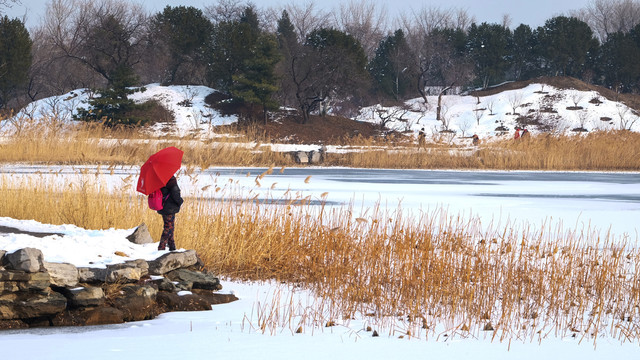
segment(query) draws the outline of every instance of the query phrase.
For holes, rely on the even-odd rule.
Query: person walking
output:
[[[423,127],[418,133],[418,143],[419,149],[426,149],[426,135]]]
[[[514,140],[518,140],[520,137],[520,128],[518,127],[515,129]]]
[[[183,203],[179,186],[178,186],[176,177],[172,176],[164,187],[161,188],[163,203],[163,209],[156,211],[162,216],[164,225],[163,230],[158,248],[158,250],[164,250],[168,246],[170,251],[176,250],[175,239],[174,241],[175,218],[176,214],[180,211],[180,208]]]
[[[480,140],[478,135],[476,134],[475,133],[472,137],[472,143],[474,146],[478,146],[480,144]]]

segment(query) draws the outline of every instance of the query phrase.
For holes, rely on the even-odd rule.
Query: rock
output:
[[[195,289],[218,290],[222,289],[219,279],[209,274],[198,272],[193,271],[181,268],[167,273],[166,277],[174,281],[187,284],[187,290]]]
[[[6,251],[4,250],[0,250],[0,266],[3,262],[3,258],[6,253]]]
[[[49,288],[50,284],[50,275],[46,272],[29,273],[24,271],[18,271],[2,270],[0,273],[0,293],[15,292],[40,292]]]
[[[304,164],[309,163],[309,157],[307,152],[303,151],[298,151],[294,152],[294,159],[297,163],[301,163]]]
[[[79,278],[78,273],[78,269],[74,265],[65,263],[54,263],[44,262],[44,267],[49,274],[51,278],[51,284],[55,286],[64,287],[73,287],[77,286]]]
[[[0,320],[0,330],[20,329],[24,329],[28,328],[28,324],[27,324],[20,320],[15,319],[13,320]]]
[[[5,269],[31,272],[37,272],[44,271],[44,260],[42,252],[38,249],[32,248],[23,248],[11,253],[8,253],[3,256]]]
[[[88,283],[93,284],[98,283],[102,283],[106,281],[107,273],[107,269],[97,268],[81,267],[77,269],[78,271],[79,283]]]
[[[95,325],[118,324],[124,322],[122,311],[112,307],[105,306],[86,309],[74,309],[58,314],[51,319],[51,326],[88,326]]]
[[[113,301],[115,307],[123,312],[123,317],[124,321],[136,321],[152,319],[158,313],[156,307],[156,297],[158,293],[156,289],[151,286],[126,285],[122,287],[123,296],[117,298]]]
[[[110,283],[117,282],[135,282],[139,281],[142,277],[148,274],[148,270],[149,266],[147,262],[140,259],[141,260],[130,261],[123,264],[119,264],[111,265],[107,266],[107,270],[106,274],[105,281]]]
[[[148,228],[145,223],[143,223],[137,227],[132,234],[126,237],[129,241],[135,244],[142,244],[153,243],[154,241],[149,232]]]
[[[151,281],[151,283],[158,287],[158,290],[168,292],[177,292],[177,290],[176,286],[173,282],[168,279],[163,277],[163,278]]]
[[[170,271],[181,268],[185,268],[195,264],[199,261],[195,250],[188,250],[184,252],[171,252],[164,255],[155,260],[148,262],[149,268],[149,273],[155,275],[162,275]]]
[[[65,288],[60,291],[68,300],[69,307],[73,308],[84,307],[94,307],[103,305],[105,301],[105,295],[101,287],[78,287],[77,288],[69,289]]]
[[[323,158],[323,153],[319,151],[311,151],[309,154],[309,163],[313,164],[317,164],[322,162]]]
[[[214,305],[224,304],[239,300],[235,295],[231,294],[222,294],[218,293],[208,290],[194,289],[193,292],[207,300],[209,304]]]
[[[49,291],[44,293],[13,293],[0,296],[0,319],[26,319],[54,315],[65,310],[68,302],[64,296],[56,292]]]
[[[110,307],[100,307],[88,310],[82,314],[85,321],[84,325],[95,325],[116,324],[124,322],[124,313],[120,310],[116,308]]]
[[[159,292],[157,298],[158,307],[165,311],[200,311],[211,310],[211,304],[204,298],[196,294],[185,295],[181,296],[175,293],[163,292]]]

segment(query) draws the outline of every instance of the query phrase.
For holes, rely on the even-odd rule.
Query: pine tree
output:
[[[167,48],[168,66],[168,83],[176,83],[189,82],[193,80],[189,74],[195,69],[206,66],[206,52],[211,40],[212,25],[200,10],[191,6],[187,7],[183,6],[174,7],[166,6],[162,13],[157,14],[151,21],[154,40],[162,43]]]
[[[209,85],[221,91],[229,91],[233,83],[233,77],[241,74],[244,70],[245,62],[253,56],[253,50],[256,46],[256,42],[260,34],[258,19],[252,7],[247,7],[238,20],[222,21],[214,26],[211,50],[209,51],[210,59],[207,71],[207,78]]]
[[[372,60],[369,65],[369,71],[377,86],[377,88],[385,94],[399,100],[405,96],[411,86],[411,82],[409,66],[407,62],[407,44],[402,30],[398,30],[392,35],[390,35],[381,41]]]
[[[278,89],[277,83],[278,79],[275,73],[275,67],[280,58],[277,41],[273,35],[263,35],[258,40],[254,49],[252,57],[246,60],[244,70],[239,74],[233,77],[234,82],[231,92],[234,100],[241,101],[247,104],[258,104],[262,106],[264,123],[267,123],[269,110],[277,109],[278,103],[273,100],[273,95]]]
[[[538,35],[541,55],[548,65],[547,73],[550,75],[577,76],[579,77],[585,69],[585,65],[590,55],[597,52],[599,44],[588,24],[576,18],[572,17],[559,16],[550,19],[546,21],[543,27],[538,28]]]
[[[32,59],[31,53],[32,41],[27,30],[22,22],[17,19],[9,19],[6,15],[0,19],[0,110],[6,107],[15,94],[18,89],[27,82],[29,69],[31,65]]]
[[[482,87],[485,88],[491,84],[500,82],[504,80],[505,75],[508,63],[508,45],[510,41],[511,34],[509,29],[499,24],[493,24],[483,23],[478,26],[474,22],[471,26],[468,33],[468,50],[469,54],[475,63],[476,73],[481,82]]]
[[[621,32],[609,34],[605,43],[601,46],[599,59],[598,63],[606,85],[620,92],[637,91],[640,78],[640,48],[633,38],[633,34],[625,34]]]
[[[509,52],[512,65],[513,77],[516,80],[528,79],[537,75],[537,66],[538,58],[536,53],[537,45],[536,46],[537,39],[535,34],[529,25],[522,24],[514,30],[509,47]]]
[[[133,110],[144,108],[144,105],[138,105],[127,96],[143,90],[145,89],[132,87],[139,81],[131,67],[125,66],[119,66],[109,75],[113,79],[111,85],[97,91],[97,96],[88,101],[89,109],[78,108],[78,114],[74,117],[79,120],[94,122],[102,122],[105,126],[112,127],[120,125],[131,126],[144,125],[148,119],[144,119],[130,115]]]

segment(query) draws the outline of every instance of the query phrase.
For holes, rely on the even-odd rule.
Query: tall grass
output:
[[[63,164],[119,164],[140,165],[153,153],[164,147],[176,146],[185,151],[184,165],[191,167],[228,166],[247,166],[257,164],[271,164],[276,162],[282,165],[291,164],[293,160],[280,153],[276,153],[262,147],[260,142],[250,143],[248,139],[263,140],[255,133],[238,134],[232,138],[221,137],[215,141],[190,138],[163,137],[149,135],[142,130],[129,128],[109,128],[94,124],[79,124],[72,127],[55,124],[26,127],[4,139],[0,144],[0,162],[17,162]]]
[[[275,279],[312,288],[323,300],[316,305],[331,309],[328,313],[306,309],[297,316],[324,322],[366,316],[380,328],[393,333],[399,329],[404,336],[437,337],[443,334],[477,337],[488,334],[495,339],[539,341],[550,335],[579,337],[591,341],[605,335],[619,340],[637,342],[640,338],[640,250],[626,238],[615,239],[594,229],[567,230],[557,225],[545,224],[537,228],[526,225],[505,224],[484,230],[477,218],[453,216],[440,209],[428,213],[408,214],[399,209],[390,211],[375,207],[366,218],[354,218],[350,206],[329,208],[305,205],[305,199],[280,199],[283,205],[271,205],[231,192],[218,201],[191,195],[177,218],[177,246],[196,249],[208,268],[224,277],[252,280]],[[0,215],[21,219],[34,219],[49,223],[72,223],[87,228],[131,228],[143,221],[150,225],[152,234],[158,239],[161,227],[159,215],[147,209],[144,197],[131,195],[131,191],[99,191],[101,181],[88,181],[92,174],[85,174],[85,180],[67,185],[62,189],[55,183],[25,183],[9,177],[2,178],[0,193],[4,203]],[[284,317],[269,316],[270,308],[262,308],[259,327],[290,326]],[[304,326],[309,323],[302,320],[294,326]],[[133,186],[125,180],[123,187]]]
[[[346,166],[370,168],[409,168],[432,169],[442,168],[451,169],[531,170],[578,170],[601,171],[640,171],[640,134],[627,131],[613,131],[611,132],[597,132],[586,135],[560,135],[544,134],[517,141],[510,139],[487,143],[478,147],[469,147],[438,144],[429,146],[426,150],[405,145],[392,147],[388,146],[375,148],[358,152],[353,152],[338,156],[329,156],[329,160],[332,164]]]
[[[640,171],[640,134],[627,131],[613,131],[571,136],[545,134],[517,141],[510,139],[486,143],[478,147],[457,145],[450,141],[434,142],[425,149],[419,149],[405,138],[369,139],[360,138],[346,139],[343,152],[330,152],[326,154],[324,165],[372,168],[544,170]],[[255,128],[250,128],[244,132],[238,130],[231,136],[219,136],[214,139],[204,140],[193,137],[160,137],[150,135],[141,130],[129,129],[109,129],[98,125],[84,124],[68,127],[52,122],[22,128],[12,136],[5,137],[0,146],[0,162],[18,162],[64,164],[119,164],[140,165],[153,153],[165,146],[178,146],[185,151],[184,163],[187,167],[234,166],[295,166],[293,158],[284,152],[273,151],[266,145],[271,141]]]

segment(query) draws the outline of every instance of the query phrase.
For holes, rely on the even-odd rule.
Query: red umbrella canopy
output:
[[[181,166],[181,163],[184,152],[176,147],[167,147],[150,156],[148,160],[142,165],[140,174],[137,185],[137,191],[147,195],[163,187],[168,181],[178,170]]]

